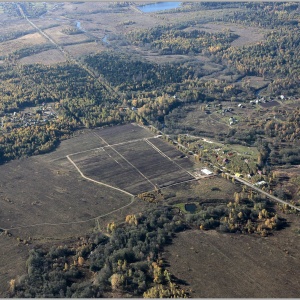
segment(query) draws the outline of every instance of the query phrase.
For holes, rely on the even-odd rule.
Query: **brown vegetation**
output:
[[[171,246],[167,247],[164,257],[171,266],[167,269],[178,278],[179,278],[187,283],[192,297],[209,298],[217,297],[242,298],[248,297],[252,298],[277,297],[298,297],[298,282],[294,279],[299,277],[299,265],[294,258],[300,256],[295,247],[295,238],[299,243],[299,236],[296,236],[289,228],[282,232],[276,233],[276,237],[264,239],[246,235],[239,236],[222,234],[211,231],[207,232],[201,231],[188,231],[179,233]],[[285,250],[288,244],[291,252]],[[289,236],[282,240],[282,236],[287,235]]]

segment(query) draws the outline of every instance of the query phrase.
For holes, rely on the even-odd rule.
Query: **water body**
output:
[[[108,38],[108,34],[107,36],[106,34],[102,40],[103,43],[108,44],[109,44]]]
[[[84,32],[86,31],[81,27],[81,22],[80,21],[76,21],[76,28],[81,31]]]
[[[160,11],[172,9],[180,7],[180,6],[182,2],[159,2],[157,3],[151,4],[139,6],[137,8],[143,12],[147,13],[151,12],[155,12]]]
[[[185,204],[185,210],[191,213],[194,213],[195,212],[197,208],[196,204],[192,203],[188,204]]]

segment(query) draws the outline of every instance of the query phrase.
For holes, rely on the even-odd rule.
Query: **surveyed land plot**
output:
[[[106,216],[112,217],[116,210],[120,214],[125,214],[134,209],[133,195],[178,183],[195,179],[189,172],[194,164],[187,159],[178,160],[182,153],[156,136],[150,131],[138,125],[129,124],[124,126],[119,126],[79,132],[73,138],[63,141],[56,150],[50,153],[8,163],[2,166],[0,170],[1,180],[0,186],[1,218],[0,226],[22,236],[28,237],[57,236],[68,236],[77,232],[88,230],[95,225],[95,221]],[[143,203],[139,203],[140,210]],[[113,143],[118,142],[111,145],[107,142]],[[99,135],[100,131],[103,135]]]
[[[193,177],[189,172],[181,167],[162,151],[151,142],[155,139],[151,139],[143,141],[139,141],[133,144],[129,148],[124,145],[120,145],[116,147],[117,151],[119,152],[139,170],[152,182],[159,187],[167,186],[175,183],[180,182],[186,181],[192,179]],[[170,151],[177,152],[177,156],[180,156],[182,153],[166,144],[166,148],[169,148]]]
[[[187,170],[189,170],[193,167],[193,163],[189,160],[187,156],[182,156],[182,153],[175,148],[176,147],[171,146],[162,140],[160,139],[153,139],[152,138],[151,143],[158,148],[167,156],[174,161],[174,163],[178,164],[181,167]]]
[[[112,149],[107,147],[105,150],[92,150],[92,151],[80,154],[70,155],[71,159],[85,176],[96,181],[106,184],[113,186],[111,187],[119,188],[135,195],[141,191],[153,190],[153,186],[140,174],[129,164]]]
[[[116,126],[107,128],[103,128],[95,129],[94,132],[96,136],[99,136],[99,139],[103,139],[107,142],[105,143],[112,145],[139,139],[146,138],[154,137],[155,135],[150,131],[141,126],[134,124],[126,124],[128,125]]]
[[[81,152],[68,154],[68,156],[77,167],[80,172],[86,177],[101,183],[107,184],[133,194],[149,191],[174,184],[194,179],[188,169],[192,168],[192,164],[187,158],[183,163],[175,160],[183,155],[180,151],[161,140],[146,129],[138,125],[130,124],[110,128],[98,129],[94,131],[95,135],[101,142],[105,144],[104,146]]]
[[[51,162],[56,162],[59,164],[63,161],[67,161],[66,156],[71,153],[89,151],[92,149],[101,147],[107,144],[95,137],[93,131],[89,130],[84,130],[84,131],[70,139],[63,141],[58,147],[55,151],[48,154],[43,155],[44,160]]]

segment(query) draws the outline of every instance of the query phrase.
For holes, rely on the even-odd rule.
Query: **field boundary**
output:
[[[90,149],[69,154],[66,157],[73,165],[77,170],[83,178],[98,184],[101,184],[108,187],[133,196],[134,195],[124,190],[96,180],[84,175],[84,174],[77,165],[76,162],[71,159],[71,156],[75,155],[79,155],[83,153],[87,153],[93,151],[102,151],[106,152],[104,148],[110,148],[123,160],[149,183],[153,186],[155,190],[159,188],[164,188],[175,185],[183,183],[189,181],[198,180],[198,178],[167,155],[150,141],[150,139],[155,139],[160,138],[160,135],[156,135],[152,137],[142,138],[130,140],[124,142],[109,144],[99,133],[93,132],[93,135],[102,141],[106,145],[99,147]],[[136,143],[138,142],[143,142],[147,144],[152,148],[160,155],[169,161],[173,164],[180,170],[192,177],[192,179],[182,180],[184,181],[177,182],[170,184],[161,184],[161,187],[154,183],[134,165],[127,159],[117,150],[113,146],[119,146]],[[108,153],[107,153],[110,158],[120,165],[118,161],[117,161]],[[139,126],[142,127],[144,130],[144,126]]]
[[[83,178],[94,183],[108,187],[123,193],[131,197],[131,202],[119,208],[104,214],[88,219],[84,220],[67,222],[53,223],[41,223],[37,224],[25,225],[8,228],[1,228],[1,230],[6,231],[16,230],[24,228],[28,228],[42,226],[58,226],[76,224],[86,223],[92,221],[98,220],[100,218],[107,216],[123,209],[131,205],[135,202],[136,198],[135,195],[132,194],[126,191],[112,186],[95,180],[87,177],[81,171],[68,155],[66,157],[72,164]]]
[[[152,143],[146,139],[145,141],[155,150],[164,157],[171,161],[173,163],[181,169],[186,172],[191,176],[194,177],[195,180],[197,178],[191,173],[181,166],[168,156],[162,151]]]
[[[119,188],[115,187],[112,186],[99,181],[97,181],[84,175],[74,161],[67,155],[67,159],[71,162],[76,169],[84,179],[91,181],[97,184],[103,185],[105,186],[113,189],[126,194],[132,197],[134,197],[134,195],[126,191]]]
[[[67,225],[85,223],[97,220],[101,218],[109,215],[125,208],[129,206],[135,202],[136,198],[137,197],[133,196],[130,203],[126,204],[126,205],[119,208],[108,213],[94,217],[89,219],[77,221],[68,222],[54,223],[43,223],[28,225],[19,226],[10,228],[2,228],[0,229],[4,231],[6,230],[8,231],[21,229],[23,228],[27,228],[41,226],[46,226],[44,225],[51,226],[56,226]],[[0,235],[4,233],[3,232],[0,234]]]

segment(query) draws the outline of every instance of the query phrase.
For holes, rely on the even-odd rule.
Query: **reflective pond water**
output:
[[[180,7],[181,3],[182,2],[159,2],[157,3],[151,4],[139,6],[137,8],[143,12],[147,13],[148,12],[155,12],[165,10],[172,9]]]

